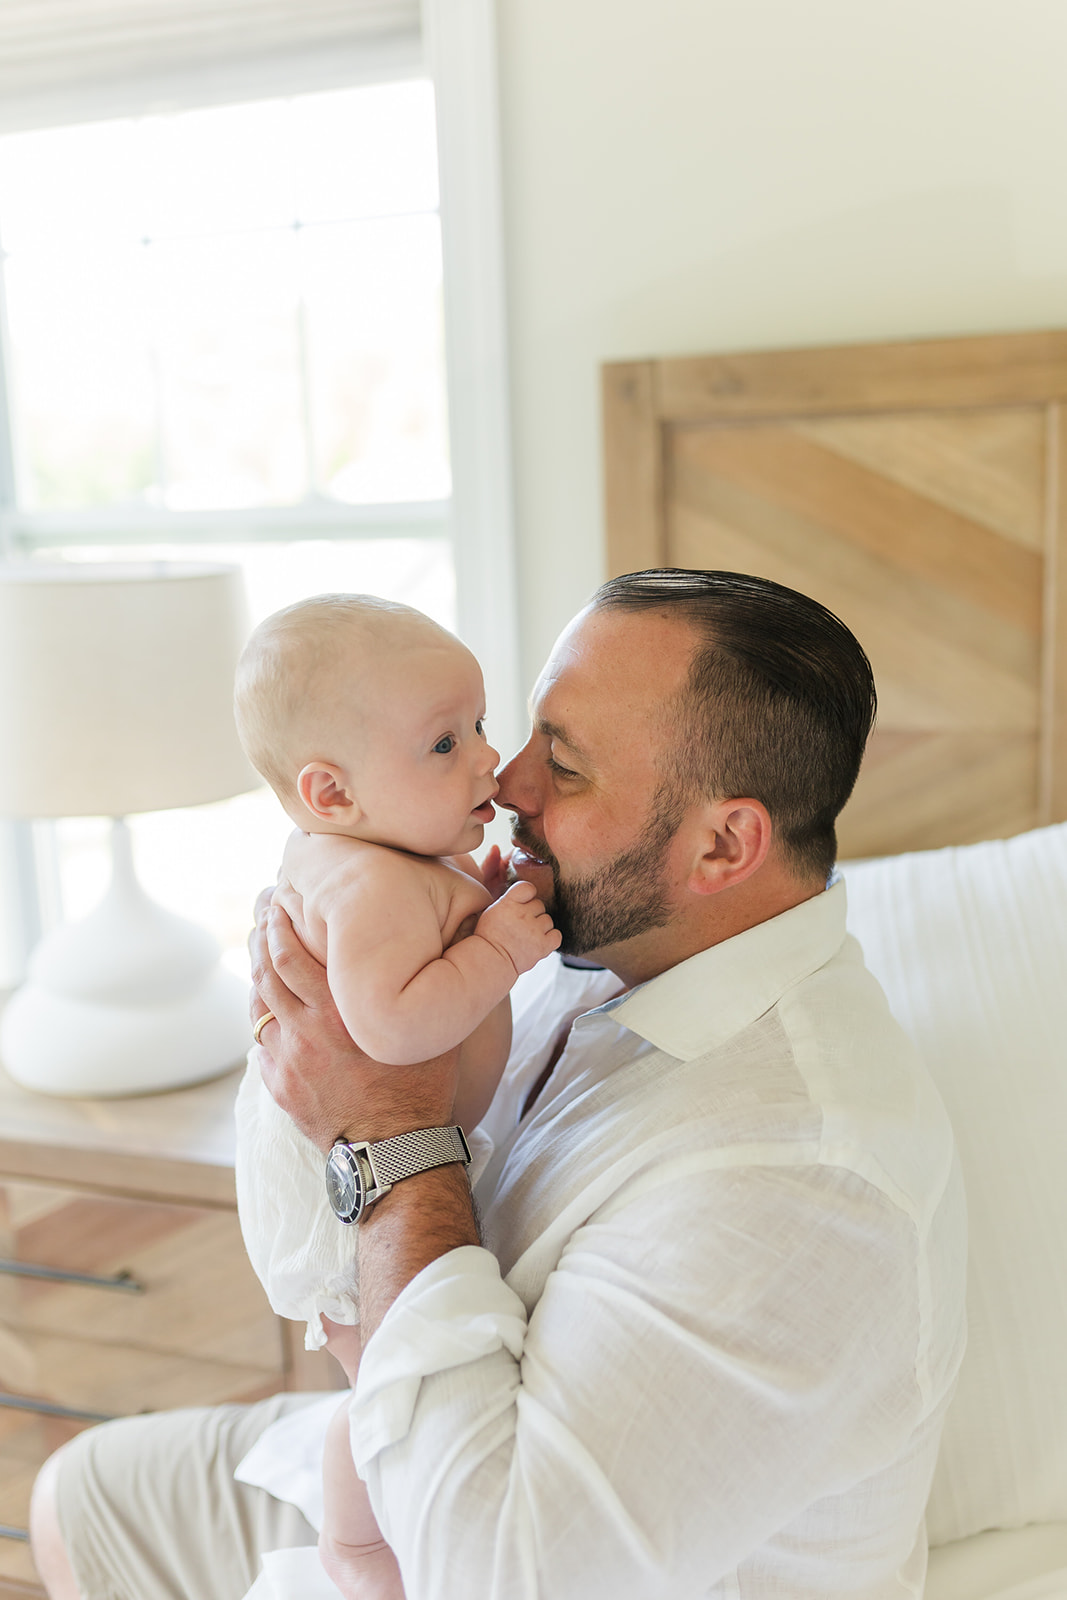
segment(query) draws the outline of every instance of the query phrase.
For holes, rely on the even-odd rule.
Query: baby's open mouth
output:
[[[472,811],[472,816],[480,822],[486,824],[492,821],[495,815],[495,809],[491,800],[487,800]]]

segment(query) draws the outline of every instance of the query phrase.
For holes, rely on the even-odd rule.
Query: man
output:
[[[921,1594],[926,1560],[922,1516],[943,1416],[962,1352],[964,1239],[961,1192],[945,1113],[844,930],[844,886],[828,887],[836,818],[853,785],[875,709],[869,664],[850,632],[815,602],[757,578],[667,570],[612,580],[562,636],[533,693],[531,740],[500,775],[500,802],[515,812],[513,871],[537,886],[563,935],[563,957],[544,961],[517,1002],[513,1059],[485,1124],[495,1152],[477,1186],[480,1232],[462,1164],[438,1165],[398,1181],[354,1229],[365,1345],[350,1417],[353,1455],[411,1600],[471,1594],[491,1600],[679,1600],[691,1596],[885,1597]],[[138,1419],[101,1430],[58,1467],[60,1524],[88,1600],[98,1595],[239,1597],[261,1549],[309,1540],[261,1490],[221,1488],[256,1439],[248,1475],[284,1498],[301,1418],[288,1414],[273,1448],[259,1413],[235,1409],[232,1425],[207,1412],[179,1435],[165,1419]],[[456,1072],[451,1055],[410,1072],[382,1069],[352,1052],[315,967],[274,914],[256,944],[266,1079],[277,1099],[325,1152],[337,1138],[376,1142],[450,1122]],[[144,1548],[145,1504],[162,1520],[168,1453],[176,1448],[197,1482],[213,1469],[222,1503],[188,1568]],[[43,1492],[38,1523],[56,1597],[75,1593]],[[334,1571],[357,1595],[359,1552],[330,1551]],[[280,1564],[274,1593],[310,1596]]]

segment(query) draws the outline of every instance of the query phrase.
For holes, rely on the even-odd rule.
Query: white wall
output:
[[[597,369],[606,359],[1067,325],[1067,0],[497,0],[499,38],[524,671],[531,682],[556,632],[603,576]]]

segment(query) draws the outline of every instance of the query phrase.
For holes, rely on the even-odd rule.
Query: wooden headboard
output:
[[[880,717],[856,791],[838,827],[842,856],[856,857],[1004,836],[1067,817],[1067,484],[1067,331],[1033,334],[613,363],[602,369],[608,561],[610,574],[664,565],[740,570],[768,577],[818,597],[851,627],[870,654],[879,689]]]

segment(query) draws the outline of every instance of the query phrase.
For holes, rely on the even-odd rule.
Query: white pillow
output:
[[[929,1542],[939,1544],[984,1530],[1067,1519],[1067,823],[1006,840],[845,865],[850,924],[898,1019],[928,1062],[953,1122],[966,1181],[970,1224],[967,1352],[947,1422],[928,1510]]]

